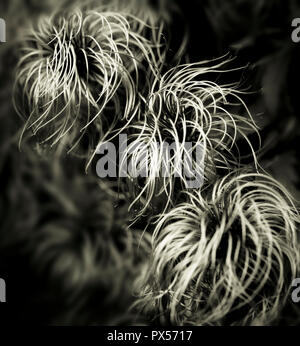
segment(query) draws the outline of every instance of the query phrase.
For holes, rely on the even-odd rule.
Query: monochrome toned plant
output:
[[[248,134],[256,133],[259,140],[257,128],[250,114],[237,89],[237,84],[225,85],[220,85],[207,79],[211,73],[215,75],[226,72],[223,66],[229,62],[225,60],[220,62],[205,62],[194,64],[182,65],[172,69],[156,80],[148,97],[145,101],[146,107],[145,113],[141,120],[132,124],[129,128],[128,146],[123,158],[128,159],[135,168],[148,173],[147,177],[141,178],[136,171],[129,173],[128,186],[134,198],[131,206],[140,204],[140,212],[137,216],[146,212],[154,197],[164,196],[166,200],[165,206],[166,210],[176,196],[175,191],[180,192],[188,188],[187,183],[189,179],[198,179],[200,184],[212,182],[218,174],[225,174],[232,169],[240,166],[242,151],[239,146],[242,141],[249,147],[248,153],[252,154],[254,165],[257,165],[255,150],[248,138]],[[172,145],[172,152],[166,155],[166,145]],[[169,167],[169,174],[165,175],[161,172],[164,167]]]
[[[83,11],[77,8],[75,10],[56,13],[49,17],[42,17],[37,24],[23,39],[20,58],[17,70],[15,92],[15,104],[17,112],[25,119],[24,131],[30,129],[39,137],[41,143],[49,142],[52,147],[61,142],[66,145],[68,150],[72,152],[87,131],[88,151],[89,155],[95,148],[97,143],[113,130],[118,121],[126,125],[137,115],[139,108],[138,92],[142,92],[148,88],[145,82],[141,87],[139,81],[141,72],[147,71],[147,81],[151,82],[150,73],[155,76],[159,71],[159,64],[154,56],[160,49],[157,38],[152,37],[148,40],[142,34],[152,22],[148,23],[126,12],[118,11],[114,12],[105,7],[103,12],[90,9]],[[154,27],[151,32],[156,32]]]
[[[145,288],[140,296],[140,306],[144,312],[165,323],[181,325],[251,324],[258,320],[260,324],[270,324],[278,315],[288,295],[290,282],[296,274],[299,263],[299,251],[296,234],[300,219],[288,193],[277,181],[266,175],[250,173],[232,173],[214,183],[208,196],[203,198],[200,191],[187,192],[189,200],[161,216],[153,234],[153,254],[148,267],[140,281],[140,287]]]

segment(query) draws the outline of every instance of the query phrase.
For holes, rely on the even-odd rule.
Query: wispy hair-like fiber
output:
[[[255,150],[248,138],[249,133],[256,133],[259,139],[257,128],[237,88],[239,84],[220,85],[205,78],[210,74],[220,74],[226,72],[223,66],[229,61],[225,60],[220,62],[204,62],[193,64],[182,65],[172,69],[163,75],[153,86],[149,96],[144,101],[146,105],[145,115],[139,121],[132,124],[129,129],[129,144],[124,157],[129,159],[132,166],[148,172],[148,176],[143,179],[137,176],[137,172],[129,173],[128,183],[135,199],[132,204],[141,206],[139,215],[143,214],[151,204],[154,197],[164,196],[166,209],[175,197],[174,191],[186,190],[188,177],[196,179],[197,173],[203,183],[209,183],[219,174],[225,174],[231,169],[241,166],[239,145],[243,141],[250,150],[246,151],[252,156],[255,167],[257,164]],[[165,155],[165,144],[173,145],[173,152],[169,155]],[[170,167],[169,174],[165,176],[161,173],[163,167]],[[201,154],[196,161],[195,156],[198,149]],[[187,142],[191,143],[191,147],[186,147]],[[183,173],[183,166],[187,171]]]
[[[92,9],[82,10],[78,8],[62,13],[56,13],[49,17],[42,17],[38,22],[35,28],[31,29],[24,38],[21,51],[22,55],[17,68],[15,95],[15,103],[17,111],[25,120],[24,130],[31,129],[34,134],[39,135],[41,143],[50,143],[52,147],[61,142],[67,146],[68,150],[73,150],[86,131],[93,123],[93,130],[88,135],[88,141],[96,137],[89,151],[95,149],[95,144],[114,128],[118,121],[124,121],[126,125],[138,112],[137,92],[146,89],[147,83],[140,87],[139,80],[140,71],[151,71],[153,76],[160,70],[155,56],[154,49],[159,50],[157,42],[146,39],[142,34],[149,24],[129,13],[120,11],[113,12],[107,8],[103,11]],[[147,73],[149,84],[151,79]]]
[[[194,191],[188,193],[189,201],[179,205],[161,217],[154,231],[152,245],[153,253],[151,262],[138,282],[143,289],[140,295],[139,305],[144,312],[151,315],[162,323],[170,323],[178,325],[225,325],[271,324],[278,315],[286,300],[291,283],[296,274],[299,263],[299,249],[297,243],[297,230],[299,226],[299,215],[287,191],[275,180],[269,176],[257,173],[232,173],[214,183],[209,195],[204,199],[201,193]]]

